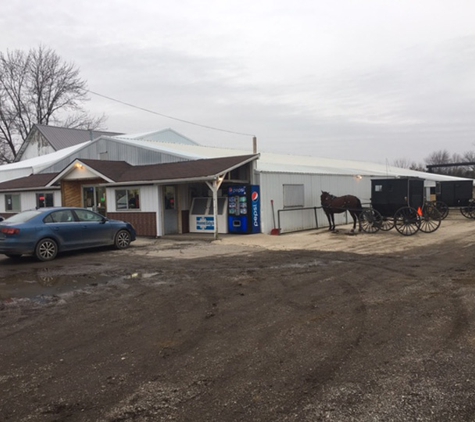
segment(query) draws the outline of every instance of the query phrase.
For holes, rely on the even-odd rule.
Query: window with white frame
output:
[[[304,184],[283,184],[283,204],[284,208],[296,208],[304,206]]]
[[[54,194],[52,193],[36,193],[36,207],[38,208],[49,207],[53,207],[54,205]]]
[[[20,194],[5,194],[5,211],[8,212],[19,212],[21,211],[21,207]]]
[[[135,210],[140,209],[140,189],[121,189],[115,191],[116,203],[116,211],[131,210]]]

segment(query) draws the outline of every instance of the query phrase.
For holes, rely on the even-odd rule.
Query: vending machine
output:
[[[259,233],[261,232],[260,221],[260,190],[258,185],[240,185],[238,186],[230,186],[228,189],[228,229],[229,233],[240,234]]]

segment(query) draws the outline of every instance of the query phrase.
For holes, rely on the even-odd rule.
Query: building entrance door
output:
[[[101,187],[92,186],[88,187],[83,187],[83,207],[97,212],[105,216],[106,214],[106,187]]]
[[[164,234],[178,234],[178,207],[176,195],[176,186],[164,186],[163,190],[164,194]]]

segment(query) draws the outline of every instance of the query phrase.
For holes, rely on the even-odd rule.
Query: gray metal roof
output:
[[[92,140],[104,135],[109,136],[114,136],[119,135],[122,133],[92,130],[74,129],[35,124],[36,128],[40,131],[56,151]]]
[[[198,143],[183,135],[170,128],[162,130],[144,133],[136,134],[127,134],[123,135],[124,138],[158,142],[173,143],[192,145],[199,145]]]
[[[317,157],[288,155],[261,152],[256,167],[256,172],[267,173],[284,173],[334,175],[368,176],[375,177],[419,177],[430,181],[465,180],[465,179],[431,173],[427,173],[380,164],[347,160],[341,160]],[[107,139],[122,144],[126,144],[148,151],[154,151],[185,160],[191,160],[217,158],[250,154],[249,151],[226,148],[209,147],[179,143],[168,143],[138,139],[147,135],[135,135],[137,139],[130,139],[126,136],[106,136],[91,142],[87,142],[79,149],[86,150],[102,139]],[[32,167],[34,174],[49,168],[53,171],[59,171],[52,168],[52,163],[59,162],[63,157],[52,160],[52,154],[34,158],[34,168],[28,159],[24,162],[15,163],[16,166]],[[10,170],[11,164],[0,166],[0,181],[3,169]],[[73,150],[68,156],[74,158],[78,156],[78,150]],[[118,157],[123,161],[124,156]],[[5,176],[3,180],[8,180]]]

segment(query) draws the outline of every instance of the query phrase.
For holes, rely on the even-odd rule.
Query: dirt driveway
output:
[[[346,226],[334,235],[323,230],[282,236],[257,235],[224,237],[214,242],[197,238],[140,240],[128,251],[112,251],[105,249],[64,255],[47,265],[25,257],[19,264],[0,257],[0,421],[269,421],[475,421],[475,221],[451,215],[435,233],[404,237],[394,232],[349,236]]]

